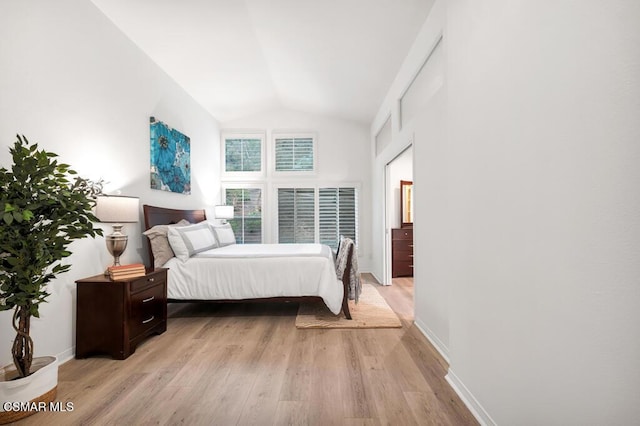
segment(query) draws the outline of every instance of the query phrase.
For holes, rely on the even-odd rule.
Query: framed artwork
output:
[[[161,190],[185,194],[191,194],[190,179],[190,138],[151,116],[150,121],[150,180],[151,188]]]

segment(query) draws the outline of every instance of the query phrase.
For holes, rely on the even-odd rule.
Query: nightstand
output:
[[[167,317],[167,268],[158,268],[148,271],[144,276],[122,281],[113,281],[102,274],[76,281],[77,287],[76,342],[76,358],[84,358],[93,354],[108,354],[117,359],[125,359],[133,353],[139,343],[152,334],[160,334],[166,331]]]

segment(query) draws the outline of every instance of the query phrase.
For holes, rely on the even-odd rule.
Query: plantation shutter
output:
[[[243,138],[227,138],[225,141],[225,172],[252,172],[261,171],[261,155],[262,151],[261,146],[261,139]]]
[[[320,243],[328,245],[336,250],[340,236],[343,235],[352,239],[357,243],[357,196],[355,188],[319,188],[319,227]]]
[[[314,171],[314,161],[313,138],[306,137],[304,138],[275,138],[275,171]]]
[[[315,188],[278,188],[278,243],[313,243],[315,240]]]

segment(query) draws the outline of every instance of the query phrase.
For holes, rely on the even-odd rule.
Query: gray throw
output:
[[[358,259],[356,247],[354,241],[347,237],[341,236],[340,244],[336,259],[336,271],[338,279],[342,280],[343,275],[346,268],[349,250],[350,247],[353,247],[353,252],[349,278],[349,289],[348,300],[354,300],[357,304],[361,291],[361,285],[360,276],[358,268]]]

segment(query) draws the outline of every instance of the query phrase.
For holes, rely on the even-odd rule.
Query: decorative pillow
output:
[[[213,229],[215,233],[219,246],[226,246],[231,245],[236,243],[236,239],[231,225],[227,223],[223,225],[213,225]]]
[[[154,267],[161,267],[170,259],[174,257],[174,253],[169,243],[167,235],[170,227],[186,226],[191,224],[187,220],[183,219],[176,224],[170,225],[157,225],[142,233],[148,237],[154,259]]]
[[[168,235],[168,239],[176,257],[185,262],[190,257],[197,253],[214,248],[219,247],[214,234],[208,223],[200,223],[188,226],[169,228]]]

